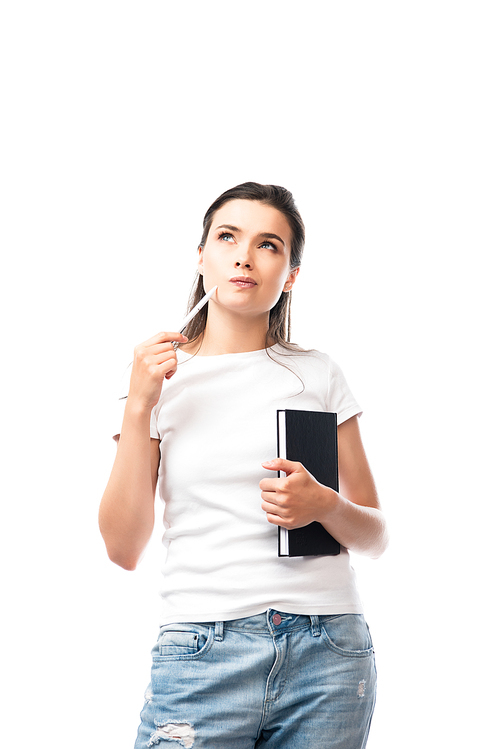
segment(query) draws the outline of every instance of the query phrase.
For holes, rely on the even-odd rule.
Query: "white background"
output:
[[[140,569],[130,574],[109,563],[97,527],[98,506],[114,456],[111,417],[116,385],[136,343],[181,320],[194,274],[203,213],[220,192],[248,179],[285,185],[293,192],[306,224],[307,242],[303,267],[294,291],[293,340],[328,352],[339,363],[364,410],[362,433],[392,534],[391,547],[380,561],[353,558],[377,650],[380,692],[368,749],[493,746],[498,687],[496,612],[498,595],[498,387],[499,27],[495,2],[272,2],[137,2],[108,0],[17,2],[4,5],[0,16],[1,132],[2,510],[2,741],[9,747],[47,740],[53,747],[132,747],[149,671],[149,652],[156,637],[162,550],[159,525]]]

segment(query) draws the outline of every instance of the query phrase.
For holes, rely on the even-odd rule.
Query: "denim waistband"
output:
[[[306,628],[310,628],[313,636],[320,636],[320,622],[336,617],[333,615],[326,616],[310,615],[303,615],[293,614],[272,609],[268,609],[267,612],[248,617],[225,621],[217,621],[211,626],[215,626],[215,640],[222,639],[225,630],[238,631],[243,631],[255,634],[273,635],[277,634]]]

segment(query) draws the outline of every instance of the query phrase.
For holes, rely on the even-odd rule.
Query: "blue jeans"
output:
[[[158,641],[153,650],[151,683],[146,693],[135,749],[158,746],[165,742],[187,749],[307,749],[362,749],[366,744],[376,696],[376,672],[372,642],[364,617],[358,614],[303,616],[269,610],[263,614],[225,622],[169,624],[161,628]]]

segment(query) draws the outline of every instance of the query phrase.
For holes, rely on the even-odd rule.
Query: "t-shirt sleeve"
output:
[[[131,364],[124,373],[121,380],[114,403],[111,428],[112,436],[115,440],[120,436],[130,383],[131,369]],[[157,419],[158,405],[152,408],[150,424],[150,437],[156,439],[160,439],[157,427]]]
[[[327,399],[328,409],[329,410],[337,413],[337,422],[339,425],[354,416],[362,414],[362,410],[353,395],[348,385],[342,370],[336,363],[329,359],[329,379]]]

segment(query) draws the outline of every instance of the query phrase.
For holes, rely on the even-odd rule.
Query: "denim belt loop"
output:
[[[310,615],[312,634],[315,638],[316,637],[320,636],[320,630],[319,617],[316,615]]]
[[[215,640],[218,641],[222,641],[223,639],[223,622],[221,621],[216,621],[215,624]]]

